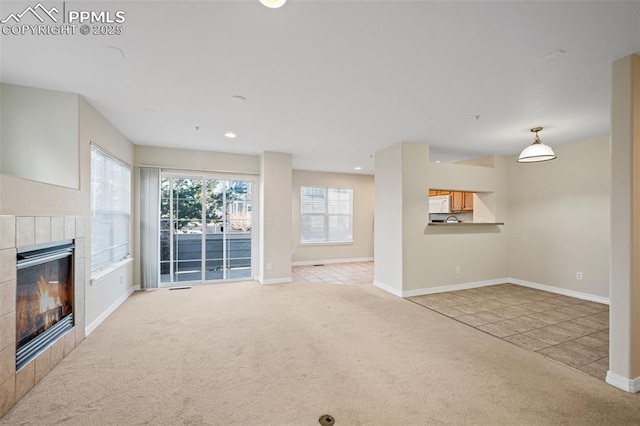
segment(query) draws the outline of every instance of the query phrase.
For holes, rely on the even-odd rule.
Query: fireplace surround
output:
[[[84,216],[16,216],[0,215],[0,418],[10,410],[19,400],[51,371],[62,359],[68,355],[85,336],[85,266],[87,261],[85,238],[88,224]],[[69,304],[72,312],[71,327],[67,327],[38,349],[31,360],[16,368],[16,353],[19,345],[17,304],[18,292],[17,284],[19,272],[17,266],[18,253],[23,254],[24,247],[39,248],[56,245],[62,242],[74,245],[72,256],[64,256],[71,261],[71,276],[67,278],[67,284],[71,284],[70,299],[65,302],[60,301],[60,307],[47,309],[49,316],[54,315],[56,310],[69,310]],[[59,285],[61,279],[50,279]],[[56,305],[49,301],[48,306]]]

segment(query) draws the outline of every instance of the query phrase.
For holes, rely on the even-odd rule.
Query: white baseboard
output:
[[[508,278],[504,281],[522,286],[536,289],[567,296],[589,301],[610,305],[609,298],[594,295],[580,292],[537,283],[513,278]]]
[[[609,305],[609,298],[594,295],[532,282],[513,278],[502,278],[490,280],[480,281],[449,285],[411,290],[403,291],[387,285],[378,281],[374,281],[374,286],[402,298],[431,294],[469,289],[509,283],[563,295],[589,301],[605,304]]]
[[[268,285],[286,283],[290,283],[294,280],[290,277],[284,278],[269,279],[266,279],[266,280],[260,277],[259,277],[257,281],[261,284],[264,285]]]
[[[331,264],[346,263],[363,262],[367,262],[374,261],[374,257],[365,257],[361,258],[354,258],[338,259],[320,260],[302,261],[298,261],[292,262],[292,266],[305,266],[310,265]]]
[[[397,289],[381,282],[377,281],[374,280],[373,285],[378,288],[394,295],[398,297],[403,297],[403,292],[399,289]]]
[[[636,393],[640,391],[640,377],[633,379],[629,379],[625,377],[621,376],[610,371],[607,371],[606,382],[611,385],[618,388],[631,393]]]
[[[131,287],[111,305],[98,317],[88,325],[85,328],[85,336],[89,336],[101,323],[123,303],[133,292],[140,289],[139,285]]]
[[[489,280],[457,284],[435,287],[418,289],[414,290],[403,291],[401,297],[411,297],[430,294],[461,290],[483,287],[507,283],[506,279],[496,279],[492,280]]]

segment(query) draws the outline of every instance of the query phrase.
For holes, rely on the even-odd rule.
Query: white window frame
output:
[[[92,279],[99,276],[102,271],[108,270],[129,257],[130,253],[129,241],[130,237],[131,206],[131,167],[98,146],[92,143],[91,148],[91,268]],[[105,166],[103,176],[97,176],[97,164],[101,160]]]
[[[332,245],[353,244],[353,234],[354,196],[354,192],[352,188],[341,188],[313,186],[301,186],[300,191],[300,245]],[[349,220],[349,228],[351,232],[349,238],[345,239],[329,239],[329,222],[331,216],[348,216]],[[305,216],[323,216],[324,226],[324,238],[311,240],[309,239],[304,239],[304,230]],[[304,198],[303,194],[306,189],[316,190],[324,191],[324,207],[322,212],[304,212]],[[330,190],[339,191],[348,191],[350,194],[349,213],[330,213],[332,200],[329,200],[329,194]]]

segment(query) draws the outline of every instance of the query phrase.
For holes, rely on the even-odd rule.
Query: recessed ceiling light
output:
[[[269,8],[279,8],[283,6],[286,2],[286,0],[260,0],[260,3]]]
[[[435,163],[440,163],[441,161],[440,160],[436,160]]]
[[[246,102],[246,98],[242,96],[238,95],[235,95],[230,97],[231,102],[239,104]]]
[[[355,170],[362,170],[362,167],[358,166],[354,167]]]
[[[237,137],[236,133],[232,132],[227,132],[223,135],[226,137],[232,139]]]

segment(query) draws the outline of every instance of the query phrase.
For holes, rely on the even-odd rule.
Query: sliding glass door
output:
[[[161,282],[167,285],[178,282],[206,281],[251,278],[252,252],[252,181],[213,179],[202,176],[181,176],[168,174],[161,177],[161,209],[160,213],[161,251],[160,265],[161,273]]]

